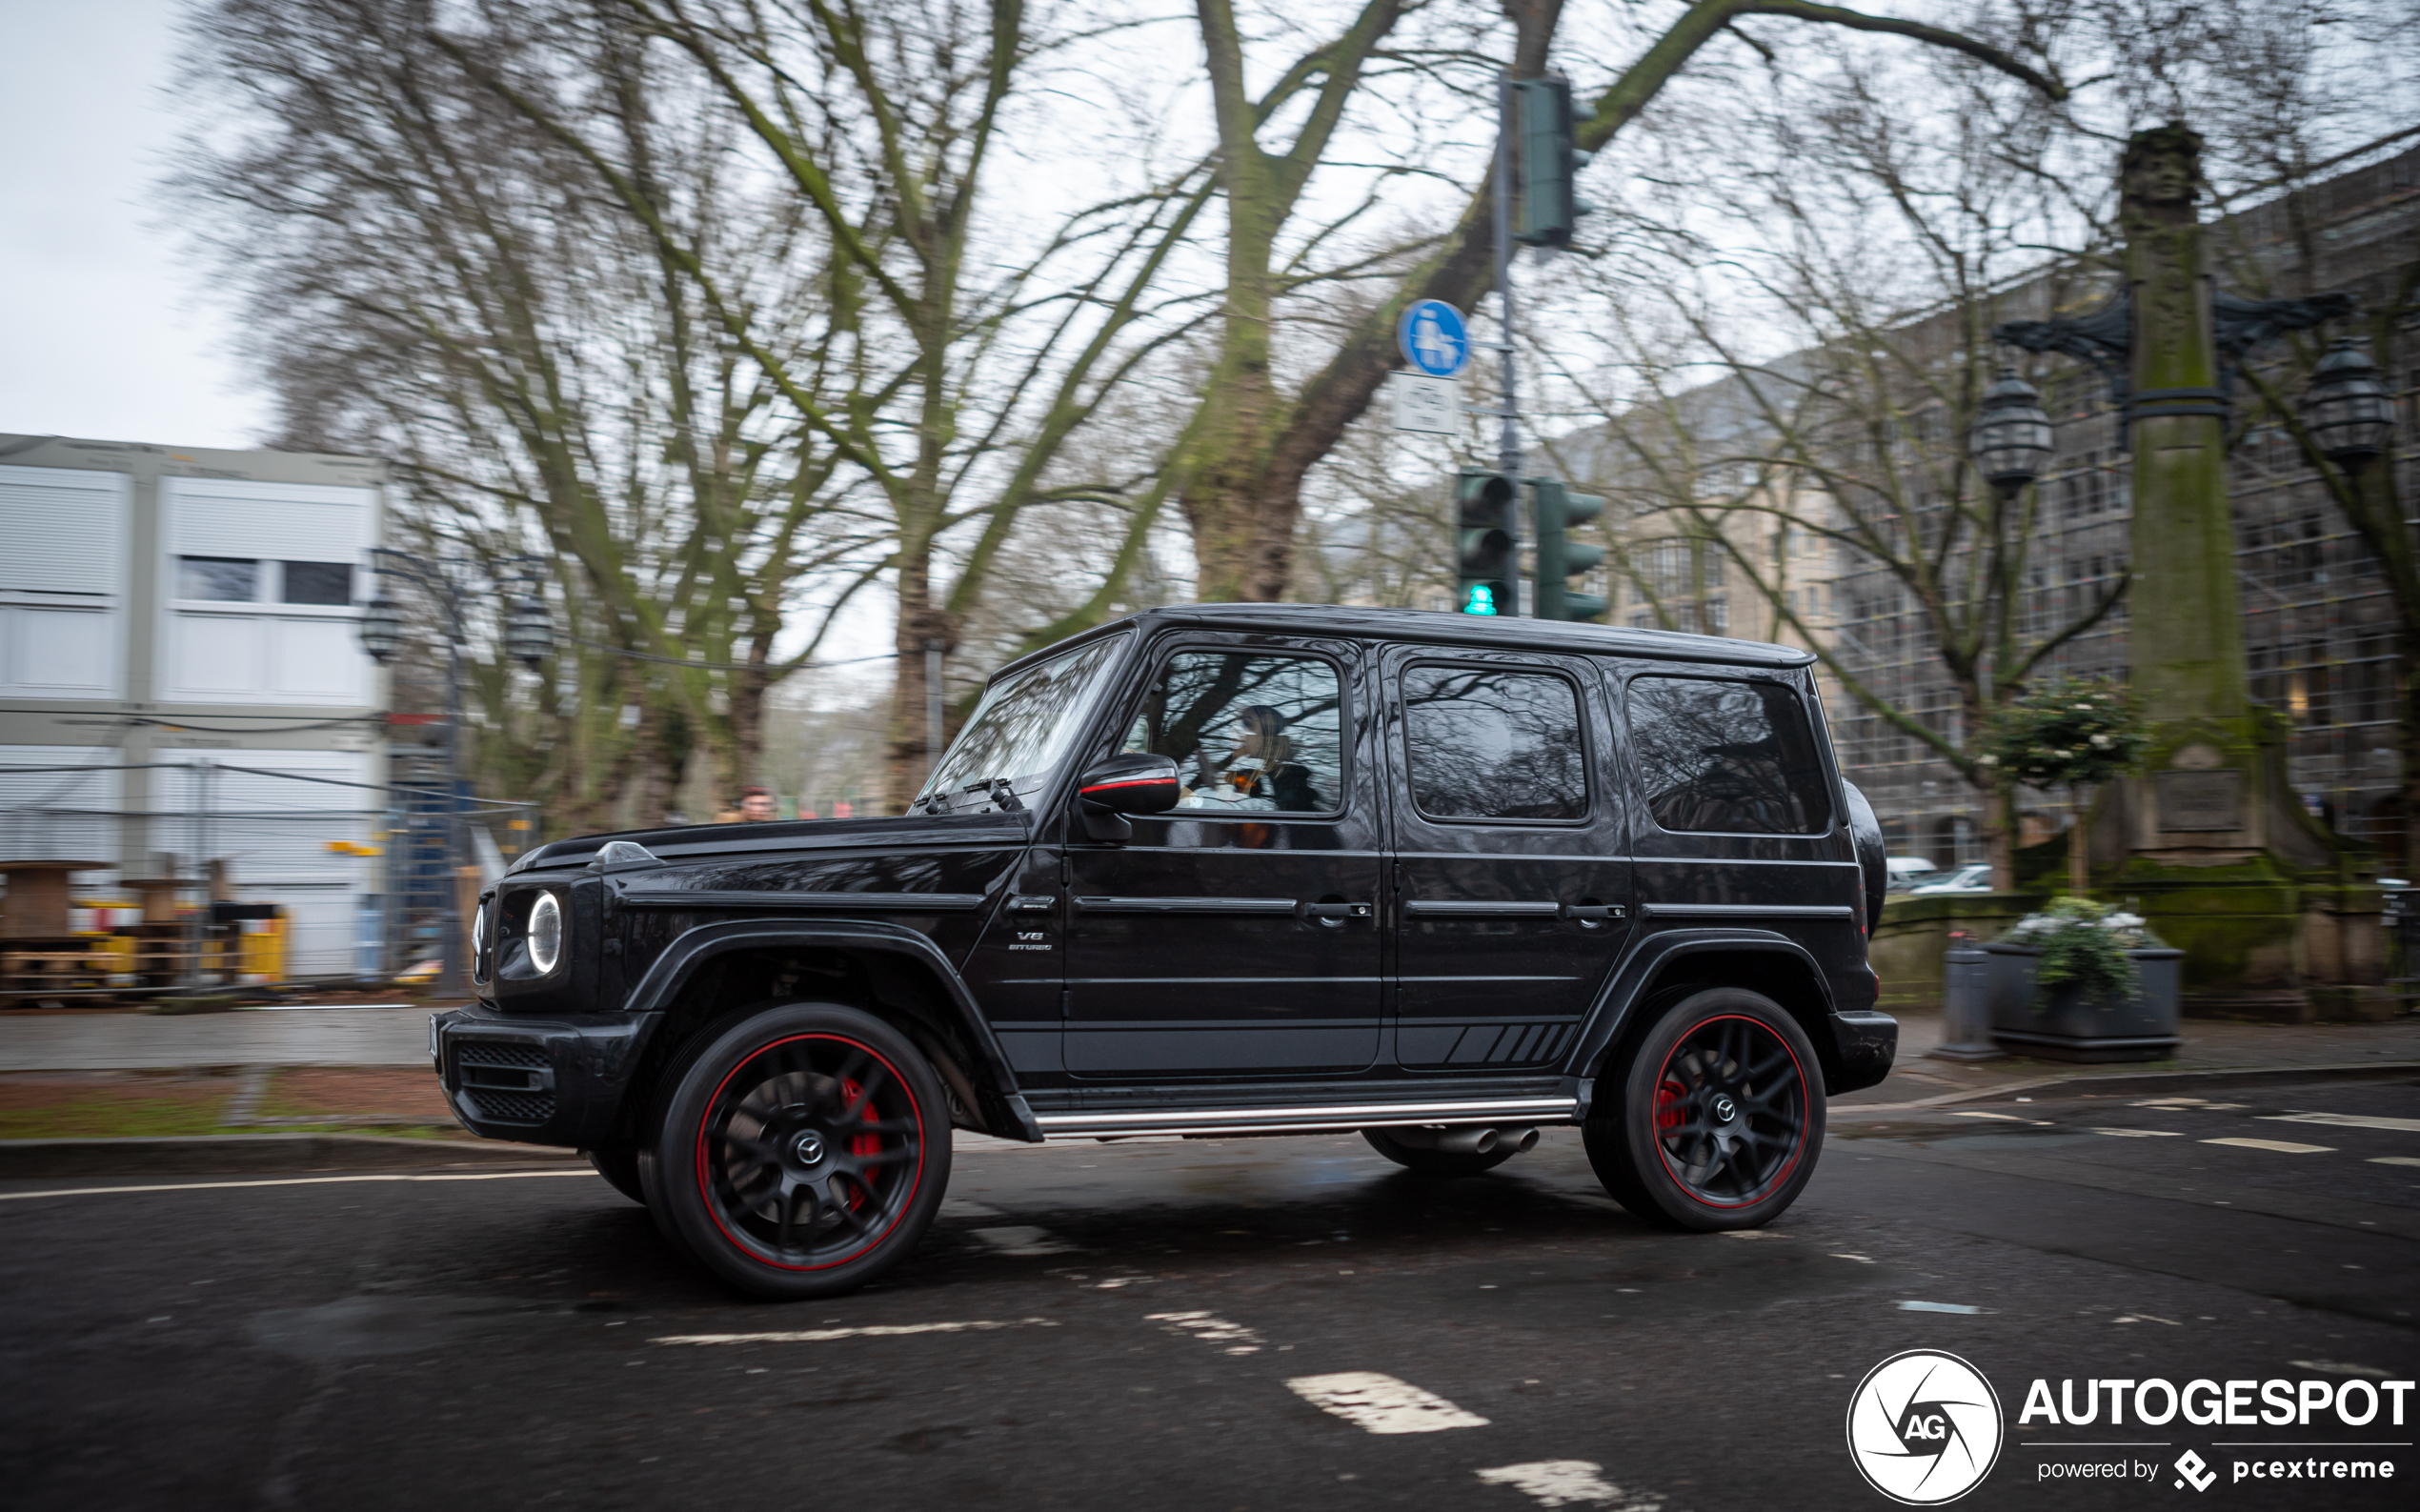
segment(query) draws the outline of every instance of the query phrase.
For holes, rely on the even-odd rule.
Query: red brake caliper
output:
[[[859,1157],[871,1156],[880,1153],[881,1141],[877,1134],[850,1135],[848,1144],[850,1154]],[[844,1079],[842,1084],[843,1103],[854,1103],[860,1098],[862,1089],[856,1080]],[[849,1184],[848,1203],[853,1208],[863,1206],[866,1195],[858,1181],[852,1180]],[[876,1121],[877,1114],[869,1098],[862,1108],[861,1117],[866,1123]]]
[[[1684,1104],[1687,1089],[1676,1079],[1667,1076],[1658,1086],[1655,1104],[1655,1122],[1659,1137],[1681,1126],[1684,1119]]]

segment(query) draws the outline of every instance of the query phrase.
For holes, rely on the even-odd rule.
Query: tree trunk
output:
[[[929,749],[927,731],[926,642],[939,640],[945,656],[956,645],[956,627],[953,617],[932,600],[929,556],[920,553],[913,558],[902,558],[898,568],[899,607],[895,632],[895,684],[885,749],[885,812],[903,815],[923,785],[939,753]]]

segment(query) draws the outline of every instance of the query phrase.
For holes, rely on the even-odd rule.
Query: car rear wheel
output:
[[[1482,1174],[1508,1160],[1519,1149],[1509,1142],[1482,1153],[1424,1148],[1407,1144],[1385,1129],[1371,1128],[1361,1131],[1366,1142],[1385,1158],[1412,1171],[1427,1175],[1454,1177]]]
[[[899,1032],[861,1010],[838,1004],[793,1003],[751,1012],[706,1031],[672,1069],[661,1129],[641,1171],[657,1221],[712,1272],[744,1290],[776,1300],[828,1296],[859,1287],[901,1260],[919,1240],[938,1209],[950,1174],[951,1138],[941,1088],[929,1064]]]
[[[1587,1120],[1583,1135],[1591,1164],[1605,1188],[1631,1212],[1651,1221],[1700,1232],[1760,1227],[1786,1210],[1811,1176],[1824,1136],[1825,1101],[1818,1058],[1805,1032],[1786,1011],[1762,995],[1730,987],[1695,993],[1671,1006],[1628,1053],[1618,1075],[1619,1100]]]

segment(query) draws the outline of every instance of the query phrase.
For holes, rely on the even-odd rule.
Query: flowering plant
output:
[[[2044,910],[2026,916],[2003,937],[2002,942],[2028,947],[2042,952],[2035,978],[2037,987],[2047,993],[2073,984],[2089,998],[2105,1000],[2129,998],[2139,989],[2139,972],[2127,951],[2159,944],[2141,916],[2073,896],[2060,897]]]
[[[2150,736],[2128,689],[2102,678],[2064,678],[2032,688],[2003,709],[1993,725],[1980,763],[2037,788],[2089,786],[2132,770]]]

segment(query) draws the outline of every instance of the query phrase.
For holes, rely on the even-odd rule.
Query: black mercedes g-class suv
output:
[[[1607,1191],[1644,1220],[1702,1231],[1762,1225],[1795,1200],[1821,1152],[1827,1097],[1880,1081],[1896,1048],[1865,946],[1886,885],[1880,831],[1835,768],[1806,654],[1767,643],[1571,624],[1335,607],[1218,605],[1148,611],[1003,667],[906,816],[672,829],[551,842],[525,855],[481,900],[474,936],[476,1005],[434,1017],[431,1050],[454,1110],[483,1137],[577,1147],[715,1274],[766,1297],[819,1296],[863,1284],[917,1244],[944,1196],[954,1126],[1022,1141],[1359,1131],[1381,1156],[1421,1173],[1475,1175],[1533,1145],[1540,1125],[1577,1124]]]

